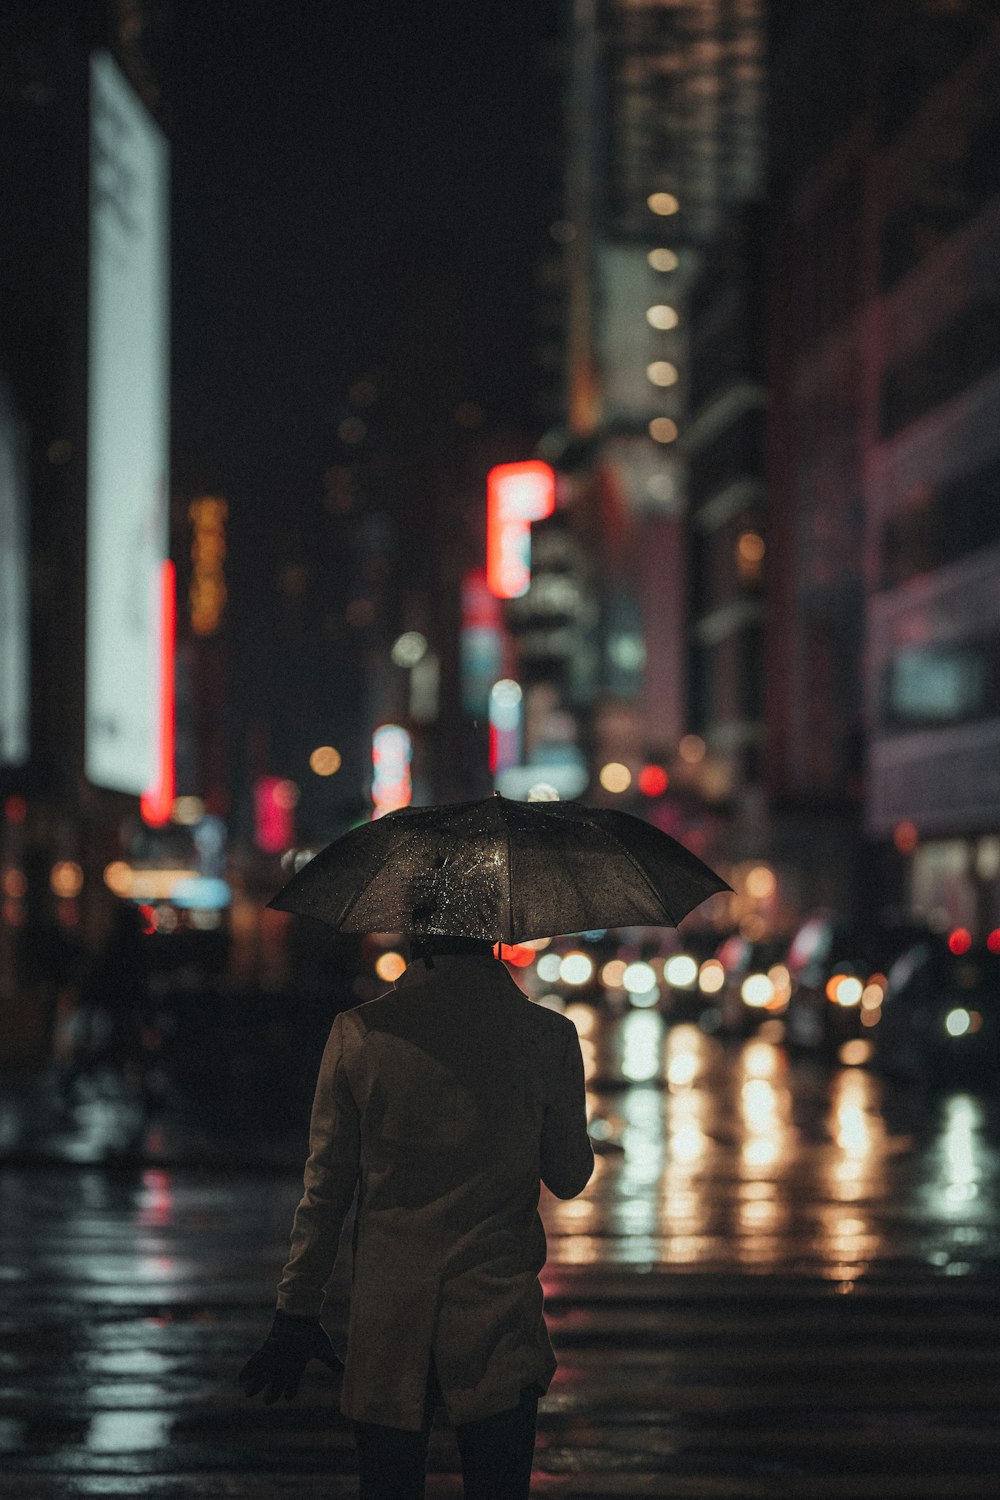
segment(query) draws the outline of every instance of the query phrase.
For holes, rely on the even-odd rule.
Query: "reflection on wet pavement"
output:
[[[590,1086],[589,1109],[598,1140],[625,1148],[599,1155],[594,1178],[584,1198],[568,1203],[545,1200],[551,1262],[686,1266],[703,1270],[792,1270],[847,1281],[899,1259],[972,1268],[969,1246],[979,1246],[979,1268],[998,1254],[997,1210],[1000,1187],[996,1108],[989,1119],[987,1101],[960,1094],[930,1102],[917,1096],[891,1097],[892,1089],[873,1073],[848,1067],[831,1073],[791,1063],[781,1047],[754,1039],[731,1051],[692,1024],[667,1028],[660,1014],[645,1009],[625,1014],[619,1026],[599,1031],[593,1012],[582,1006],[567,1011],[580,1028]],[[975,1228],[982,1220],[992,1225],[992,1234]],[[613,1078],[617,1091],[597,1090]]]
[[[586,1058],[592,1127],[600,1154],[587,1192],[566,1203],[542,1193],[548,1241],[547,1314],[561,1366],[541,1407],[534,1493],[574,1496],[890,1497],[993,1496],[1000,1456],[994,1412],[1000,1395],[1000,1321],[995,1296],[1000,1257],[1000,1135],[997,1102],[987,1096],[902,1093],[860,1068],[825,1073],[758,1039],[730,1049],[692,1026],[667,1027],[656,1010],[633,1010],[612,1024],[573,1006]],[[278,1173],[197,1169],[6,1168],[0,1172],[0,1494],[12,1497],[326,1497],[357,1494],[350,1430],[337,1411],[337,1378],[312,1365],[298,1402],[269,1409],[243,1399],[234,1374],[266,1331],[300,1181],[301,1161]],[[428,1496],[460,1494],[454,1436],[443,1424],[433,1432]]]

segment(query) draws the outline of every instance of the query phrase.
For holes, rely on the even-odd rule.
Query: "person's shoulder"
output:
[[[560,1012],[525,996],[524,1000],[529,1022],[539,1035],[564,1043],[570,1035],[576,1036],[576,1028],[571,1020]]]

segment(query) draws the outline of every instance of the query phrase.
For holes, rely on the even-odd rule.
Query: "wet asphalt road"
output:
[[[894,1091],[863,1070],[818,1071],[759,1041],[728,1049],[689,1026],[665,1031],[659,1015],[637,1011],[613,1026],[581,1018],[592,1081],[592,1127],[604,1146],[584,1196],[565,1204],[542,1194],[551,1257],[543,1281],[559,1369],[541,1406],[533,1494],[564,1497],[849,1497],[853,1500],[1000,1495],[1000,1109],[983,1094]],[[213,1167],[6,1166],[0,1172],[0,1497],[22,1500],[79,1497],[302,1499],[356,1495],[351,1431],[337,1410],[337,1378],[311,1365],[297,1402],[268,1407],[242,1397],[234,1375],[267,1330],[302,1166],[260,1171]],[[461,1494],[454,1437],[442,1421],[432,1436],[428,1497]]]

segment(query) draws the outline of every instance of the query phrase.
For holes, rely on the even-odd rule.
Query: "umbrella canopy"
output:
[[[321,919],[342,933],[397,931],[418,935],[462,936],[514,943],[534,938],[625,925],[675,925],[709,896],[732,888],[679,842],[631,814],[570,803],[509,801],[496,794],[482,801],[398,810],[355,829],[320,851],[268,904],[273,908]]]

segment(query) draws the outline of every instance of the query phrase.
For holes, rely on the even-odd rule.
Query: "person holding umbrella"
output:
[[[483,803],[401,810],[356,830],[322,850],[273,900],[272,906],[323,918],[340,931],[403,931],[411,936],[411,962],[391,992],[335,1017],[320,1066],[311,1118],[308,1158],[270,1335],[239,1373],[247,1395],[294,1398],[310,1358],[341,1366],[319,1320],[344,1221],[357,1194],[350,1310],[340,1409],[354,1423],[362,1500],[406,1500],[423,1495],[430,1428],[439,1403],[455,1427],[467,1500],[518,1500],[529,1495],[538,1403],[556,1371],[538,1279],[547,1251],[538,1208],[540,1183],[565,1200],[585,1190],[595,1162],[587,1130],[583,1059],[575,1028],[564,1016],[529,1001],[494,955],[494,944],[635,921],[674,922],[725,884],[684,848],[637,818],[568,804],[519,804],[495,797]]]

